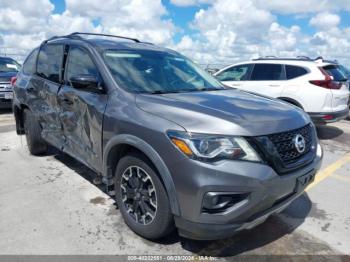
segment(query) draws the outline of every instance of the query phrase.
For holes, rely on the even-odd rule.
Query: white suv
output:
[[[229,66],[220,70],[214,74],[221,82],[228,86],[280,99],[290,103],[301,108],[308,113],[315,123],[325,123],[334,122],[347,117],[349,109],[348,105],[349,101],[349,83],[337,64],[320,58],[316,60],[304,57],[296,58],[261,58],[250,61]]]

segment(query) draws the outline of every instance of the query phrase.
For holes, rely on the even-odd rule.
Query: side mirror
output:
[[[73,87],[77,89],[81,89],[92,92],[99,92],[97,93],[103,92],[103,88],[101,87],[99,82],[96,76],[87,74],[85,75],[78,75],[72,76],[69,80]]]

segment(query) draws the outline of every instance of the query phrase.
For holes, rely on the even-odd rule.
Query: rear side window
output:
[[[245,65],[240,65],[229,68],[221,72],[217,75],[216,76],[217,79],[221,81],[238,81],[247,80],[248,77],[250,72],[251,65],[247,64]]]
[[[35,49],[28,57],[24,63],[23,66],[23,73],[26,74],[34,74],[36,69],[36,60],[38,53],[38,49]]]
[[[64,48],[63,45],[46,45],[41,48],[38,58],[37,70],[37,74],[42,77],[51,81],[58,83],[60,82],[61,74],[61,69],[63,57],[63,52]]]
[[[323,69],[331,76],[332,76],[334,81],[344,81],[348,78],[346,76],[339,67],[338,65],[327,65],[329,66],[324,66]]]
[[[289,65],[285,65],[286,73],[286,77],[289,81],[289,79],[293,79],[304,75],[308,73],[308,71],[304,68],[299,66]]]
[[[265,80],[269,81],[274,80],[283,80],[283,74],[282,65],[276,64],[255,64],[254,67],[250,80],[257,81],[261,81]]]
[[[69,80],[72,76],[83,75],[92,75],[99,79],[99,75],[98,70],[87,51],[84,49],[77,47],[72,46],[69,51],[69,53],[67,61],[66,76],[66,80]]]

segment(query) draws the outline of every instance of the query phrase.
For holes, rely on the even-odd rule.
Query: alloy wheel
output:
[[[126,211],[133,220],[138,223],[144,225],[150,224],[154,219],[156,214],[157,208],[157,200],[155,187],[151,178],[149,174],[143,169],[137,166],[129,166],[123,173],[121,177],[121,181],[120,185],[122,200]]]

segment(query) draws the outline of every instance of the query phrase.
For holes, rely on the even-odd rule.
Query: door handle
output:
[[[280,85],[276,84],[271,84],[268,86],[273,87],[280,87]]]

